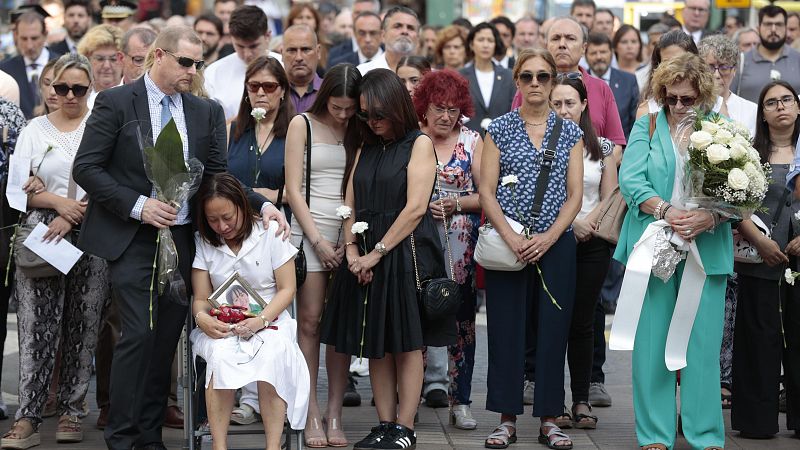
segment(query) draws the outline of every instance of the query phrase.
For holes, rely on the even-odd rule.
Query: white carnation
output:
[[[789,267],[785,270],[784,277],[786,282],[791,285],[794,285],[795,279],[793,275],[792,271]]]
[[[352,213],[352,209],[346,205],[342,205],[336,208],[336,215],[342,220],[348,219],[351,215]]]
[[[266,115],[266,110],[263,108],[253,108],[251,112],[251,115],[257,122],[263,120]]]
[[[350,231],[354,234],[361,234],[368,230],[368,223],[366,222],[355,222],[352,226]]]
[[[517,176],[515,175],[508,175],[503,177],[502,176],[501,182],[502,186],[506,186],[510,184],[513,185],[517,184],[519,181]]]
[[[690,141],[692,146],[697,149],[703,150],[707,147],[712,144],[713,140],[712,136],[709,132],[700,130],[695,132],[690,135]]]
[[[732,143],[730,146],[730,157],[736,160],[747,158],[748,154],[747,147],[743,146],[738,143]]]
[[[711,144],[706,150],[706,154],[708,159],[711,164],[718,164],[722,162],[726,161],[730,159],[730,152],[728,148],[723,145],[717,144]]]
[[[750,181],[747,175],[742,169],[735,168],[730,170],[728,174],[727,184],[732,188],[738,190],[744,190],[748,188]]]

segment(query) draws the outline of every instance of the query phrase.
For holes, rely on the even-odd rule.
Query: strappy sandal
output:
[[[556,426],[562,429],[567,429],[572,428],[573,424],[573,417],[570,413],[565,404],[563,408],[563,413],[556,417],[555,416],[554,422]]]
[[[14,423],[13,427],[3,436],[0,442],[0,446],[5,449],[15,449],[22,450],[39,445],[41,443],[39,434],[32,422],[28,419],[20,419]],[[29,429],[21,422],[27,422],[30,429]]]
[[[666,445],[658,443],[652,443],[654,444],[650,444],[643,446],[640,447],[640,450],[668,450],[668,448]]]
[[[314,417],[307,420],[306,427],[304,433],[304,438],[306,447],[311,448],[326,448],[328,445],[328,440],[318,418]]]
[[[542,422],[540,429],[540,433],[538,439],[538,443],[545,445],[550,449],[557,450],[569,450],[573,448],[573,444],[569,436],[562,432],[560,428],[553,422]],[[559,445],[559,442],[563,442],[568,440],[570,444],[563,444]],[[545,433],[542,429],[549,428],[549,430]]]
[[[56,439],[58,443],[75,443],[82,442],[83,438],[81,419],[77,416],[62,415],[59,419],[56,434]]]
[[[231,414],[230,420],[232,424],[244,425],[248,425],[256,422],[257,418],[254,408],[249,405],[242,403],[239,407],[233,410]]]
[[[493,432],[489,435],[485,441],[485,448],[494,449],[504,449],[509,447],[509,445],[514,443],[517,441],[516,428],[516,423],[511,421],[505,421],[495,428]],[[501,442],[499,443],[490,443],[490,441]]]
[[[598,421],[597,416],[590,414],[578,413],[576,411],[576,406],[581,405],[585,405],[591,414],[592,408],[588,401],[579,401],[574,403],[573,402],[572,411],[572,426],[577,429],[596,429]]]
[[[732,393],[730,392],[730,388],[726,386],[721,386],[721,401],[722,409],[731,409],[732,405]],[[729,392],[727,394],[722,391],[722,389],[726,390]]]

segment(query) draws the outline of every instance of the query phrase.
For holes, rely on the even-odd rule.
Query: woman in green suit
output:
[[[682,168],[675,145],[678,125],[692,109],[709,112],[716,99],[713,77],[707,65],[696,54],[686,54],[661,64],[654,74],[652,82],[655,99],[663,107],[657,114],[655,128],[650,138],[650,116],[641,117],[634,125],[619,173],[620,189],[629,207],[614,258],[626,264],[647,227],[656,220],[665,220],[673,230],[690,243],[695,242],[706,277],[703,286],[694,286],[700,296],[694,324],[687,333],[688,343],[685,353],[685,367],[681,367],[681,411],[684,435],[693,449],[723,448],[724,442],[724,426],[719,398],[719,351],[722,339],[726,277],[733,269],[731,227],[711,211],[700,209],[689,210],[681,203],[679,190]],[[680,261],[674,275],[665,283],[651,275],[646,288],[633,344],[633,397],[638,441],[642,449],[672,449],[676,434],[676,371],[668,369],[665,356],[668,352],[667,337],[687,261]]]

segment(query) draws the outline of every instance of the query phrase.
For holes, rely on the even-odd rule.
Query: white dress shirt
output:
[[[209,97],[219,102],[224,109],[226,121],[228,121],[235,117],[238,113],[242,96],[247,65],[236,53],[234,53],[216,61],[207,68],[204,73],[205,81],[205,88],[208,93]],[[280,54],[270,51],[268,56],[275,58],[282,63],[282,59]]]
[[[385,53],[381,53],[381,54],[374,57],[370,62],[361,64],[357,68],[363,77],[365,75],[371,70],[381,68],[393,70],[389,66],[386,60]]]

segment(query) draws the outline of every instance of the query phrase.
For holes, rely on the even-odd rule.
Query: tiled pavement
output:
[[[483,448],[483,442],[499,419],[498,415],[484,410],[486,390],[486,327],[480,325],[485,318],[479,316],[478,347],[473,385],[473,412],[480,425],[475,431],[457,430],[450,426],[446,409],[431,409],[421,405],[419,411],[419,422],[416,427],[419,450],[454,450]],[[608,389],[614,400],[612,408],[596,408],[595,413],[599,418],[598,430],[567,430],[577,449],[636,449],[630,385],[630,352],[609,352],[606,368]],[[97,417],[94,398],[94,382],[87,399],[93,410],[85,420],[85,440],[80,444],[55,444],[56,418],[46,419],[41,429],[42,443],[37,449],[78,450],[105,449],[101,432],[93,427]],[[6,344],[2,383],[2,395],[13,414],[17,401],[18,360],[16,340],[16,319],[13,314],[8,317],[9,335]],[[358,388],[364,400],[361,407],[345,409],[344,422],[348,438],[353,442],[364,436],[375,421],[374,409],[368,405],[371,398],[368,378],[360,378]],[[781,432],[776,438],[765,441],[756,441],[738,438],[734,432],[729,432],[726,447],[730,449],[800,450],[800,441],[785,429],[785,416],[781,414]],[[519,418],[518,442],[511,449],[545,449],[536,441],[538,421],[528,415]],[[233,436],[229,442],[232,448],[263,448],[263,435]],[[165,429],[164,436],[166,445],[170,450],[185,448],[182,431]],[[685,441],[679,440],[676,449],[690,449]],[[0,427],[11,427],[12,420],[0,421]],[[725,411],[726,424],[729,425],[730,413]],[[321,384],[319,392],[324,396],[325,386]],[[210,443],[205,443],[202,449],[210,449]],[[259,427],[251,426],[252,430],[257,431]],[[324,370],[320,383],[324,383]],[[525,410],[530,415],[530,406]]]

